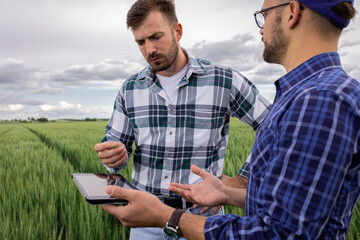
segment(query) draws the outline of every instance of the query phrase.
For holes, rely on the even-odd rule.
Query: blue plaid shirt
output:
[[[106,134],[103,141],[119,141],[125,144],[128,151],[132,152],[132,145],[135,140],[136,147],[133,162],[132,181],[137,187],[157,195],[174,197],[178,195],[167,190],[171,182],[177,182],[185,184],[192,184],[202,181],[201,177],[194,174],[189,170],[193,164],[219,177],[222,173],[229,132],[229,123],[230,117],[236,117],[256,129],[269,111],[270,107],[270,102],[260,95],[254,85],[239,73],[228,68],[221,67],[204,60],[198,59],[188,53],[189,69],[178,85],[174,95],[169,100],[152,68],[148,67],[126,80],[120,90],[116,99],[113,114],[106,128]],[[108,169],[113,173],[121,169]]]
[[[206,239],[345,239],[354,207],[359,197],[360,191],[360,85],[358,81],[348,76],[341,67],[338,53],[325,53],[312,58],[275,82],[277,93],[272,109],[262,123],[258,130],[252,151],[246,200],[245,217],[230,215],[208,218],[205,225],[205,233]]]

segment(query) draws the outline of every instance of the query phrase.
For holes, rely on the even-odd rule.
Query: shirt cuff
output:
[[[250,160],[251,154],[250,154],[244,163],[241,168],[238,172],[237,175],[239,175],[247,179],[248,179],[249,172],[250,168]]]
[[[124,169],[128,164],[129,162],[130,157],[129,154],[126,160],[125,164],[122,165],[122,166],[115,168],[110,168],[106,166],[106,165],[102,163],[102,164],[110,173],[111,174],[115,174],[120,171]]]

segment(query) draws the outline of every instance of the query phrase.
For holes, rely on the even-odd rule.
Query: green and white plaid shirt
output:
[[[190,170],[191,165],[193,164],[219,177],[222,173],[229,131],[229,123],[230,117],[236,117],[256,130],[270,108],[270,103],[261,95],[252,83],[239,73],[231,69],[217,66],[207,61],[195,58],[192,54],[187,53],[189,61],[189,69],[187,73],[179,83],[171,101],[167,100],[164,92],[153,70],[150,66],[126,80],[122,86],[115,101],[114,112],[106,127],[106,134],[102,141],[119,141],[125,144],[128,152],[132,152],[132,147],[134,140],[136,147],[133,162],[132,181],[137,187],[157,195],[173,197],[177,195],[167,190],[171,182],[178,182],[184,184],[193,184],[203,181],[200,177],[194,174]],[[107,170],[117,172],[123,168]]]
[[[237,175],[239,175],[243,177],[244,178],[248,179],[249,172],[250,168],[250,161],[251,155],[249,155],[246,160],[243,164],[239,171],[238,171]]]

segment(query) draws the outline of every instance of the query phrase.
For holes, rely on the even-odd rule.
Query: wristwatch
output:
[[[163,228],[164,231],[167,236],[172,237],[176,239],[179,239],[180,237],[180,233],[178,225],[181,216],[185,211],[182,209],[176,209],[171,216],[169,220]]]

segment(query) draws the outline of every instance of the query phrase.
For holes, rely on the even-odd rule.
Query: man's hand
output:
[[[95,144],[94,149],[97,153],[98,151],[98,156],[101,160],[103,164],[110,168],[114,168],[119,167],[125,164],[128,155],[126,150],[125,145],[120,142],[105,142],[103,143]]]
[[[234,177],[230,177],[226,175],[222,175],[221,178],[220,178],[224,185],[225,185],[237,188],[241,188],[246,189],[248,180],[245,178],[239,175],[235,175]],[[213,215],[215,215],[222,207],[222,205],[220,205],[215,207],[211,213]],[[202,214],[203,214],[208,211],[211,207],[203,207],[200,212]],[[200,206],[196,204],[195,203],[193,207],[198,207]]]
[[[124,226],[131,227],[164,227],[166,223],[170,218],[171,214],[173,213],[174,209],[164,204],[155,196],[151,194],[144,191],[135,190],[131,190],[115,186],[107,186],[106,191],[110,196],[121,199],[126,199],[129,203],[123,206],[119,205],[102,205],[103,210],[114,216],[121,221]]]
[[[176,183],[171,183],[168,189],[179,194],[187,201],[192,202],[196,204],[201,206],[208,207],[216,206],[226,204],[226,197],[225,193],[223,189],[224,185],[220,179],[213,175],[205,171],[194,165],[191,166],[191,171],[204,179],[205,180],[201,183],[191,185],[187,185]]]
[[[176,183],[171,183],[168,189],[179,194],[187,201],[192,202],[199,206],[208,207],[223,205],[227,204],[228,205],[236,206],[244,208],[245,204],[246,190],[246,183],[244,178],[237,175],[236,177],[231,178],[224,175],[221,180],[215,176],[193,165],[191,167],[192,172],[203,178],[205,180],[201,183],[191,185],[187,185]],[[211,213],[213,214],[220,207],[218,207]],[[228,184],[224,184],[225,181]]]
[[[112,197],[128,200],[128,204],[124,206],[118,205],[102,205],[103,210],[119,219],[124,226],[131,227],[164,227],[170,218],[175,209],[164,204],[155,196],[145,191],[131,190],[114,186],[108,186],[105,191]],[[205,217],[188,213],[184,213],[180,218],[179,227],[184,238],[191,240],[200,240],[205,239],[204,234],[204,226],[207,218]]]

